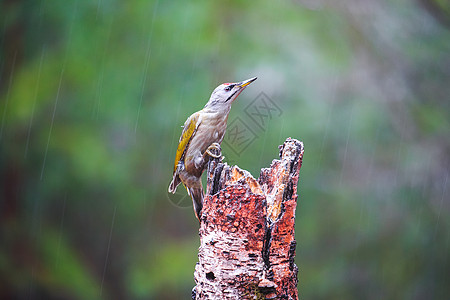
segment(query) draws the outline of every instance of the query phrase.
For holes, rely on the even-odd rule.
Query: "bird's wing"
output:
[[[177,150],[175,159],[174,170],[173,172],[175,173],[178,164],[184,157],[184,155],[191,139],[196,131],[201,122],[201,113],[199,112],[195,112],[197,113],[192,114],[186,121],[183,127],[184,127],[180,138]]]

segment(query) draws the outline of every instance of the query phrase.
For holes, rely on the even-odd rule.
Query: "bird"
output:
[[[251,83],[257,79],[257,76],[244,81],[233,83],[224,83],[218,86],[212,93],[209,100],[203,108],[189,116],[184,124],[177,148],[173,172],[173,177],[168,189],[169,193],[175,193],[177,188],[180,183],[184,185],[193,202],[193,208],[196,217],[200,223],[200,215],[202,208],[204,195],[201,178],[202,174],[211,158],[218,158],[223,159],[220,145],[223,140],[226,130],[228,117],[232,104],[241,92]]]

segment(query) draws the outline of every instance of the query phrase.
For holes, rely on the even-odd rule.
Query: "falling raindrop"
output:
[[[96,19],[97,21],[98,17],[102,3],[102,0],[98,0],[97,7],[96,15]]]
[[[26,143],[25,147],[25,151],[24,158],[26,158],[28,153],[30,136],[34,117],[35,107],[39,89],[42,66],[42,63],[44,59],[45,53],[45,46],[43,46],[40,60],[38,72],[37,77],[37,81],[35,89],[35,94],[33,102],[31,115],[28,130]]]
[[[2,119],[0,130],[0,142],[3,136],[3,131],[5,122],[6,114],[8,106],[10,95],[11,87],[12,85],[15,68],[15,66],[17,55],[17,50],[14,55],[9,81],[9,83],[6,97],[4,109]]]
[[[44,155],[44,159],[42,165],[40,177],[40,180],[42,180],[45,168],[48,151],[50,141],[54,123],[54,120],[56,112],[58,102],[60,95],[61,86],[65,68],[65,66],[63,66],[62,70],[61,70],[59,83],[57,93],[53,110],[52,118],[49,131],[46,147]]]
[[[147,42],[146,55],[145,61],[142,73],[141,89],[141,93],[138,108],[135,124],[134,132],[136,136],[136,134],[139,121],[140,113],[145,89],[147,82],[148,70],[151,54],[151,50],[153,30],[155,20],[158,7],[159,1],[156,1],[155,6],[153,9],[153,14],[151,23],[150,28],[150,30]]]
[[[107,249],[103,271],[101,285],[100,295],[102,295],[104,283],[104,280],[108,263],[109,254],[111,245],[112,234],[115,221],[115,217],[116,213],[117,205],[115,205],[112,218],[110,231],[109,236],[108,244]]]
[[[97,81],[96,95],[95,96],[94,107],[92,111],[92,116],[94,117],[95,115],[95,119],[98,119],[98,116],[100,108],[101,90],[102,90],[104,75],[104,58],[103,60],[100,73],[98,78]]]
[[[443,203],[445,196],[445,195],[447,188],[448,176],[448,172],[446,172],[445,180],[444,180],[442,188],[442,194],[440,203],[439,207],[438,214],[435,227],[434,234],[434,238],[436,238],[438,226],[439,226],[440,219],[442,208]]]
[[[102,57],[100,67],[100,71],[97,80],[96,88],[95,97],[94,103],[92,111],[92,118],[98,120],[101,104],[102,90],[104,81],[105,67],[106,63],[107,51],[109,48],[108,46],[111,35],[112,27],[114,20],[114,18],[112,17],[108,26],[107,32],[106,34]]]
[[[325,123],[325,128],[319,153],[319,157],[317,161],[317,168],[321,168],[322,159],[324,151],[325,143],[328,138],[329,129],[330,127],[330,123],[334,109],[335,100],[336,96],[337,81],[337,76],[334,76],[332,80],[330,92],[331,96],[329,102],[332,104],[326,107],[328,107],[328,111]]]
[[[342,165],[341,172],[339,180],[339,187],[341,186],[342,182],[343,175],[346,163],[348,148],[349,140],[350,138],[352,125],[353,119],[354,108],[356,104],[353,101],[350,113],[350,118],[348,124],[347,135],[345,148],[343,160]]]

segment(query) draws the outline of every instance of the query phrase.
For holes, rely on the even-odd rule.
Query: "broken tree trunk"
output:
[[[193,289],[192,299],[298,299],[297,280],[298,267],[294,264],[296,244],[294,233],[295,213],[297,202],[297,183],[303,155],[303,143],[289,137],[280,148],[280,160],[274,160],[269,168],[262,169],[258,180],[254,179],[250,173],[237,167],[214,161],[210,162],[207,173],[207,190],[202,210],[199,234],[200,238],[199,259],[194,272],[196,285]]]

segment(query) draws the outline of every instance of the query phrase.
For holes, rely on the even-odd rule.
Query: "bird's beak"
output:
[[[242,89],[244,88],[257,79],[257,77],[253,77],[253,78],[243,81],[237,84],[237,86],[241,88]]]

